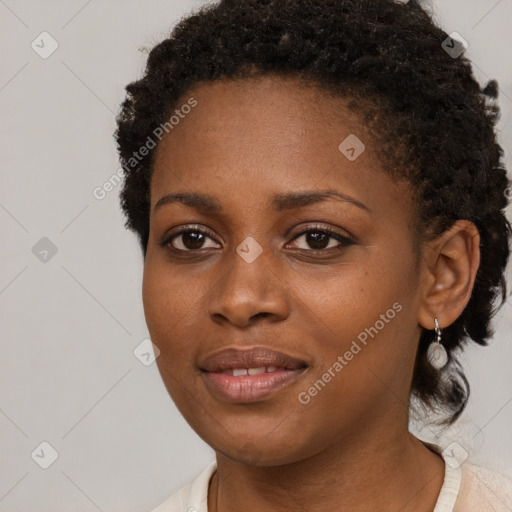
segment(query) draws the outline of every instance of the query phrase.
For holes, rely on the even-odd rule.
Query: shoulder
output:
[[[150,512],[207,512],[207,501],[209,482],[216,469],[216,462],[212,462],[197,476],[195,480],[180,489],[174,493],[162,503]]]
[[[512,478],[511,474],[504,471],[477,466],[473,464],[465,463],[462,467],[462,479],[459,493],[454,512],[479,512],[483,511],[490,512],[510,512],[512,509]]]

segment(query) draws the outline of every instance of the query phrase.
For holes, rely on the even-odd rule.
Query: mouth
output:
[[[308,367],[306,362],[286,354],[264,347],[257,347],[250,349],[239,349],[234,346],[215,353],[203,360],[200,367],[204,381],[211,394],[222,401],[239,404],[257,402],[265,399],[293,383],[301,376]]]

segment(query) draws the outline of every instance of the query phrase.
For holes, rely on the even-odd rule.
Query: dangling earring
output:
[[[428,348],[427,353],[427,357],[430,363],[435,369],[440,370],[447,364],[448,360],[448,356],[445,348],[441,343],[441,332],[438,321],[437,317],[435,317],[435,326],[436,340],[431,343]]]

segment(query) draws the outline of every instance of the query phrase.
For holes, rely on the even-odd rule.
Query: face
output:
[[[419,331],[417,286],[419,278],[411,224],[413,208],[407,186],[391,180],[381,165],[369,134],[344,99],[331,97],[318,88],[305,87],[291,79],[265,78],[218,82],[194,87],[179,105],[194,99],[198,104],[162,139],[156,151],[151,186],[150,234],[144,269],[143,300],[146,320],[152,341],[162,351],[156,362],[169,394],[189,424],[215,451],[240,462],[249,462],[248,444],[256,447],[260,465],[274,465],[299,461],[327,449],[333,449],[369,432],[385,432],[407,419],[409,392]],[[365,145],[364,149],[351,138],[339,150],[340,143],[353,134]],[[225,348],[234,348],[228,355],[207,359]],[[268,350],[280,352],[290,359],[280,359]],[[246,374],[246,368],[259,368]]]

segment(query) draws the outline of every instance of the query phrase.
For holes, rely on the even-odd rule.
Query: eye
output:
[[[167,247],[172,251],[176,253],[191,252],[212,248],[220,248],[220,244],[216,242],[214,233],[208,229],[197,225],[188,225],[164,237],[160,243],[160,246]],[[291,241],[295,243],[303,237],[305,246],[296,248],[310,252],[325,252],[330,249],[339,250],[355,243],[352,239],[330,228],[319,226],[313,226],[301,232]]]
[[[179,231],[172,233],[164,238],[160,243],[161,247],[170,246],[171,250],[187,252],[215,247],[211,242],[217,243],[213,237],[213,233],[207,229],[196,225],[182,227]],[[206,242],[210,239],[210,243]]]
[[[304,240],[303,246],[297,248],[312,252],[321,252],[330,249],[341,249],[355,243],[349,237],[329,228],[320,226],[314,226],[298,234],[293,240],[294,241],[302,239]]]

